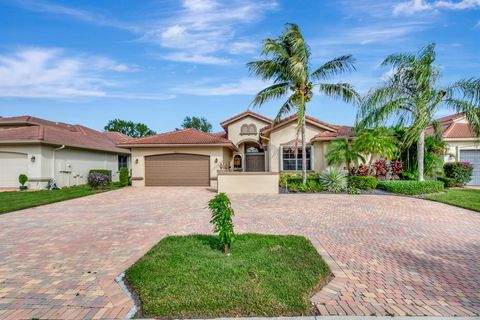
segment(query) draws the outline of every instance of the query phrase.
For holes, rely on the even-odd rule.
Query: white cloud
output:
[[[202,81],[186,86],[179,86],[173,89],[173,92],[193,95],[202,96],[219,96],[242,95],[252,95],[257,93],[266,87],[271,84],[258,79],[241,78],[239,81],[233,82],[222,83],[223,80],[219,79],[215,80],[220,84],[213,84],[214,80]]]
[[[65,99],[87,97],[118,97],[122,96],[141,99],[170,99],[172,95],[153,95],[134,93],[125,93],[117,94],[105,90],[119,85],[111,79],[111,73],[134,71],[129,65],[119,63],[107,57],[91,56],[79,54],[75,55],[69,54],[64,50],[56,48],[23,48],[9,54],[0,55],[0,97],[35,98],[60,98]]]
[[[395,15],[405,14],[406,15],[412,15],[416,13],[428,11],[434,11],[443,9],[446,10],[462,10],[476,8],[480,8],[480,0],[465,0],[459,1],[439,0],[435,1],[417,0],[409,0],[411,1],[402,2],[396,5],[393,11]]]
[[[236,0],[228,2],[223,2],[211,0],[183,0],[182,9],[173,13],[171,18],[153,25],[144,35],[142,39],[156,44],[172,52],[159,56],[163,59],[185,62],[189,62],[205,64],[226,64],[229,60],[225,55],[232,54],[241,54],[252,50],[252,44],[246,41],[238,40],[238,31],[241,27],[260,20],[266,11],[274,9],[277,5],[274,0],[257,1],[253,0]]]

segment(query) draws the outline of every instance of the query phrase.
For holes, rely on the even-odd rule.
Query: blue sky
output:
[[[480,76],[480,0],[383,1],[363,0],[320,1],[316,0],[214,0],[76,1],[2,0],[0,6],[0,116],[31,115],[57,121],[82,124],[100,130],[110,119],[117,118],[142,122],[158,132],[176,129],[187,115],[205,116],[218,131],[220,121],[247,109],[255,93],[267,84],[251,76],[244,64],[258,58],[262,39],[279,36],[286,22],[298,23],[312,49],[312,64],[316,66],[339,55],[353,54],[357,61],[357,72],[338,79],[352,82],[362,94],[377,84],[388,70],[378,67],[383,58],[390,53],[417,50],[429,42],[437,42],[438,63],[442,66],[443,82]],[[308,107],[308,114],[334,124],[353,125],[356,110],[353,106],[316,95]],[[274,118],[281,101],[253,110]]]

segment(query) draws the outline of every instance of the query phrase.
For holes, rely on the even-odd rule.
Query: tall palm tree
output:
[[[250,71],[264,80],[273,80],[273,85],[261,90],[255,97],[252,103],[253,106],[259,106],[273,99],[286,98],[275,119],[276,123],[284,116],[295,111],[297,118],[297,139],[301,133],[302,157],[302,174],[303,182],[306,183],[306,156],[305,123],[306,104],[311,101],[314,88],[318,87],[319,92],[327,96],[350,102],[358,101],[358,95],[352,85],[344,82],[332,83],[321,82],[331,77],[355,70],[354,61],[351,55],[341,56],[327,62],[312,72],[310,63],[311,49],[305,41],[299,28],[296,24],[286,24],[284,32],[276,39],[266,39],[263,43],[263,48],[261,53],[266,59],[251,62],[247,64]]]
[[[384,81],[383,85],[370,91],[365,98],[359,112],[360,126],[367,126],[376,125],[394,117],[400,126],[408,126],[405,136],[405,142],[407,146],[417,140],[418,181],[424,181],[425,130],[432,121],[435,114],[442,105],[459,113],[464,113],[471,125],[476,135],[480,137],[480,78],[472,78],[458,81],[444,87],[440,87],[440,71],[438,66],[434,64],[436,57],[435,44],[431,43],[422,49],[417,55],[410,53],[392,54],[383,61],[382,66],[391,66],[391,75]]]
[[[368,173],[370,173],[372,167],[372,163],[374,159],[380,157],[384,157],[388,159],[392,159],[397,152],[397,141],[394,137],[392,131],[386,128],[382,127],[377,127],[370,130],[368,129],[359,130],[357,136],[355,140],[355,148],[360,152],[368,156],[366,163],[368,167]]]
[[[340,165],[344,163],[346,164],[348,172],[350,173],[351,165],[353,163],[358,163],[358,160],[365,162],[365,158],[363,156],[358,150],[353,143],[351,143],[345,138],[331,141],[328,145],[327,150],[326,158],[329,165]]]

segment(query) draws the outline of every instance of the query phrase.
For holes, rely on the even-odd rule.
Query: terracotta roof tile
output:
[[[436,119],[439,123],[443,132],[443,138],[475,138],[476,136],[471,126],[467,123],[460,123],[454,121],[464,117],[463,112],[458,114],[451,115],[443,117]],[[431,135],[435,132],[431,124],[425,131],[426,136]]]
[[[212,144],[227,145],[233,145],[231,141],[225,138],[215,134],[210,134],[206,133],[193,129],[188,129],[180,130],[154,135],[152,136],[128,140],[119,145],[128,145],[157,144],[161,145],[162,144],[204,144],[208,145]]]
[[[12,142],[19,141],[23,142],[28,141],[39,141],[45,143],[63,145],[74,147],[122,153],[130,153],[127,149],[121,148],[117,146],[118,142],[127,140],[126,136],[122,134],[110,132],[101,132],[79,125],[72,125],[60,122],[54,122],[38,118],[27,116],[0,118],[0,143]]]

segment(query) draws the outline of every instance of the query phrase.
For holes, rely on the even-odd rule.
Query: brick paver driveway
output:
[[[328,286],[311,299],[316,302],[321,314],[378,315],[480,315],[480,214],[442,204],[415,199],[391,196],[311,195],[274,195],[270,196],[234,195],[233,201],[237,231],[307,235],[331,265],[336,277]],[[207,233],[211,229],[205,204],[215,194],[202,188],[128,188],[50,205],[6,214],[0,216],[0,319],[45,318],[120,318],[125,316],[133,305],[114,280],[123,271],[160,239],[170,234]]]

